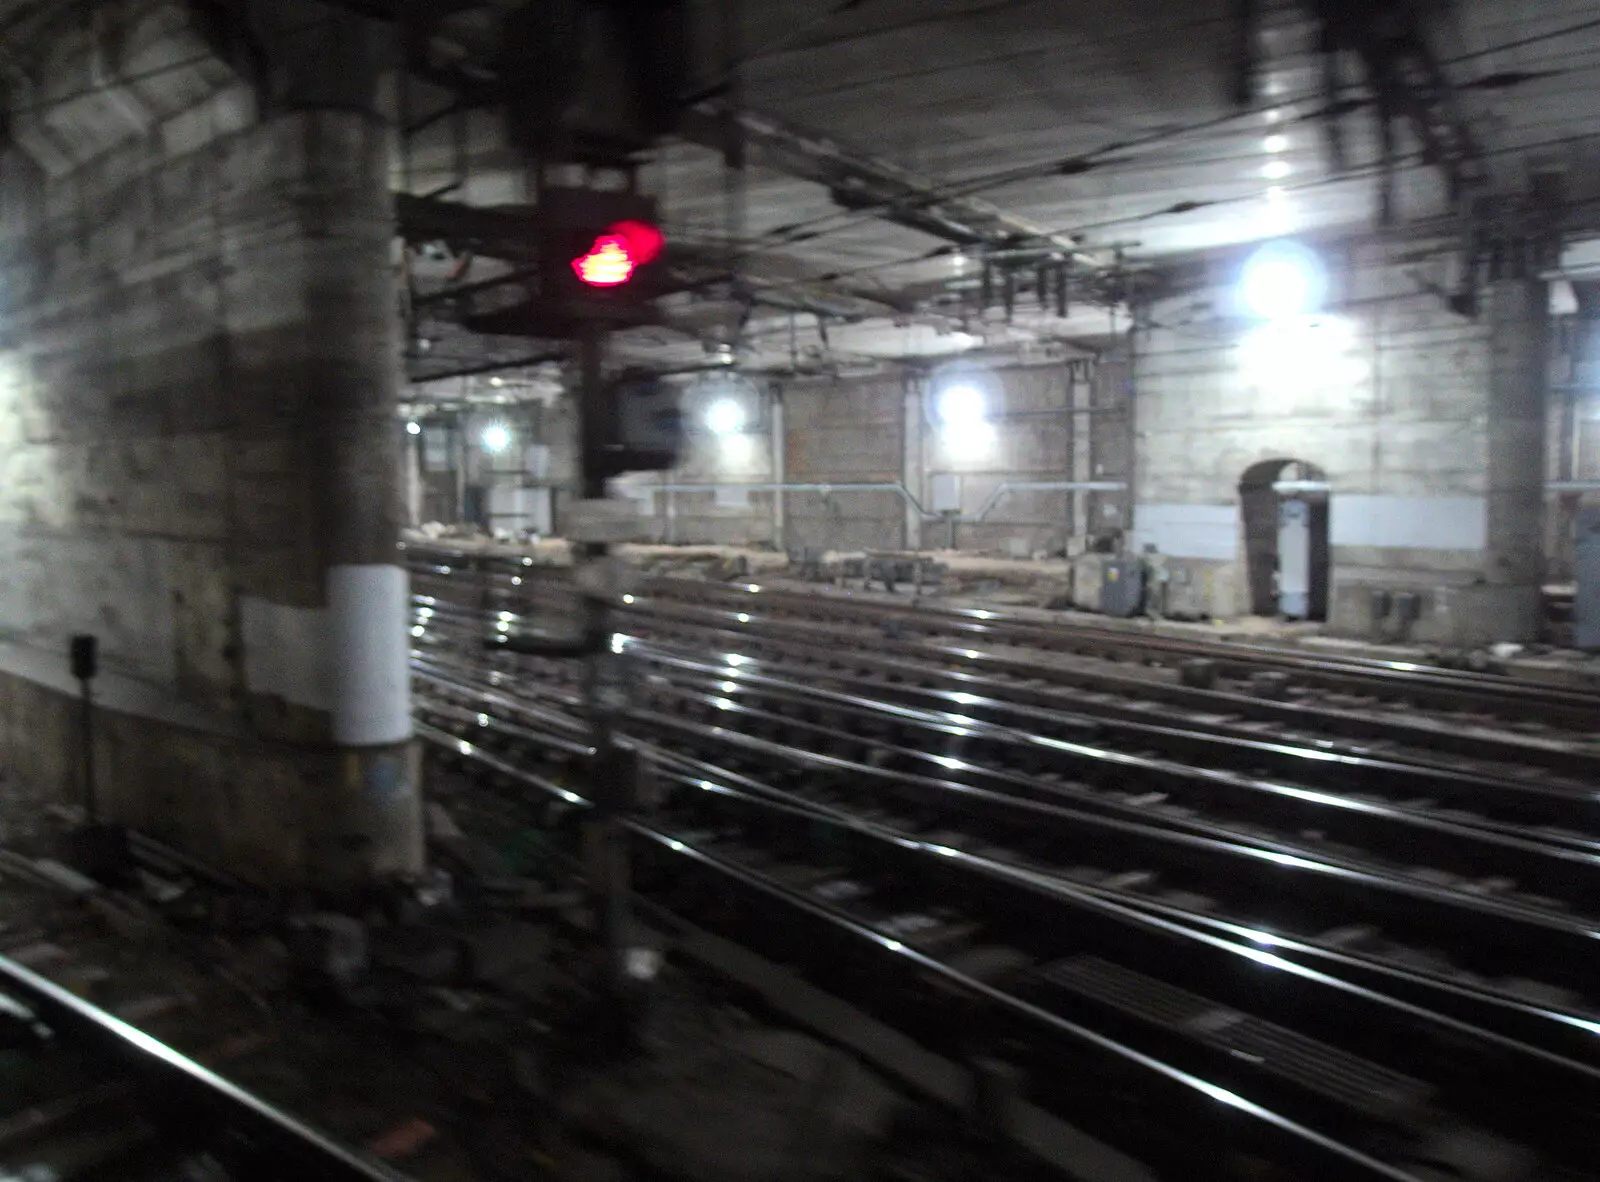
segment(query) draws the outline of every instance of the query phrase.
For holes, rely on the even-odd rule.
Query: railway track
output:
[[[1502,978],[1498,987],[1505,999],[1561,997],[1563,990],[1587,990],[1593,926],[1556,902],[1482,887],[1480,882],[1416,873],[1416,866],[1382,862],[1363,850],[1346,852],[1237,829],[1195,815],[1165,816],[1143,804],[1098,806],[1091,793],[1069,794],[1055,781],[1045,792],[1017,793],[1015,781],[964,760],[954,769],[933,755],[920,773],[884,767],[882,738],[865,738],[837,725],[827,731],[827,747],[787,731],[794,719],[752,718],[750,709],[708,694],[683,711],[636,708],[629,717],[630,731],[660,747],[692,752],[719,771],[746,770],[823,809],[875,822],[891,816],[906,831],[945,833],[945,842],[967,847],[978,841],[997,858],[1180,910],[1203,925],[1221,918],[1273,938],[1291,934],[1296,917],[1313,907],[1321,923],[1301,937],[1357,953],[1380,968],[1426,968],[1439,980],[1477,979],[1486,989],[1497,988],[1476,968],[1520,963],[1522,976]],[[449,670],[425,659],[418,662],[418,681],[436,718],[515,742],[554,724],[578,736],[577,693],[541,687],[530,698],[478,686],[467,668]],[[1537,951],[1523,958],[1533,930],[1539,932]],[[1534,986],[1536,972],[1562,981]],[[980,774],[951,776],[969,767]]]
[[[1222,713],[1150,711],[1125,695],[1053,679],[1036,664],[883,629],[664,599],[641,592],[615,616],[631,694],[621,730],[650,766],[659,808],[632,821],[644,895],[828,983],[928,1043],[1001,1050],[1064,1112],[1119,1144],[1136,1145],[1151,1103],[1181,1136],[1142,1153],[1170,1177],[1580,1178],[1594,1176],[1600,1045],[1595,797],[1576,774],[1588,752],[1491,731],[1444,755],[1419,742],[1317,735],[1325,704],[1245,701],[1298,710],[1294,725]],[[507,568],[465,581],[449,566],[419,579],[414,661],[422,733],[439,751],[515,788],[580,809],[587,736],[580,679],[569,662],[483,651],[486,637],[519,635],[560,590]],[[1242,1146],[1274,1166],[1254,1175],[1230,1154]],[[1554,1108],[1506,1100],[1553,1091],[1563,1099]],[[1089,1071],[1116,1099],[1071,1085]],[[1196,1166],[1194,1145],[1213,1145],[1219,1155]],[[1574,756],[1524,761],[1528,750]]]
[[[1562,688],[1498,675],[1446,669],[1409,662],[1299,652],[1273,647],[1179,637],[1081,624],[1055,625],[1017,618],[999,610],[917,605],[914,609],[873,599],[777,590],[754,584],[720,584],[678,579],[649,579],[641,587],[649,595],[692,603],[758,605],[765,616],[846,625],[893,620],[903,635],[966,641],[991,647],[1090,657],[1120,663],[1175,666],[1195,658],[1211,662],[1221,678],[1244,683],[1259,673],[1283,672],[1305,687],[1379,701],[1409,703],[1431,709],[1509,717],[1591,733],[1597,728],[1596,707],[1600,694]]]
[[[1460,836],[1500,843],[1513,861],[1531,838],[1538,846],[1563,846],[1574,856],[1565,860],[1580,876],[1592,868],[1597,822],[1595,800],[1580,784],[1462,772],[1305,746],[1028,706],[986,694],[929,688],[881,669],[818,671],[808,664],[774,665],[735,653],[702,657],[630,638],[632,651],[671,673],[673,683],[708,693],[723,683],[741,692],[742,713],[760,704],[793,720],[809,709],[813,727],[827,727],[842,709],[871,720],[857,732],[874,739],[880,752],[899,746],[899,761],[943,766],[966,753],[967,774],[980,774],[982,760],[1034,768],[1048,762],[1047,777],[1071,768],[1090,783],[1032,786],[1054,795],[1090,792],[1111,779],[1140,783],[1122,795],[1168,815],[1181,815],[1194,804],[1236,808],[1251,823],[1260,818],[1307,819],[1329,839],[1389,826],[1405,839],[1408,855],[1419,856],[1436,847],[1445,858],[1465,853]],[[477,617],[446,608],[422,608],[435,635],[448,632],[469,648],[477,639]],[[1344,805],[1337,813],[1323,807],[1332,801]],[[555,665],[546,674],[559,678],[563,671]]]
[[[1513,714],[1533,713],[1536,718],[1497,719],[1482,706],[1494,704],[1493,689],[1540,695],[1547,687],[1471,674],[1477,710],[1420,711],[1370,693],[1329,696],[1302,687],[1297,676],[1281,695],[1263,695],[1241,684],[1208,689],[1183,684],[1179,667],[1079,657],[1059,658],[1020,648],[985,648],[910,635],[907,628],[930,613],[920,609],[829,600],[819,609],[833,614],[865,607],[872,623],[818,622],[765,611],[766,604],[818,598],[730,591],[713,584],[657,579],[674,597],[639,592],[617,610],[631,630],[836,669],[848,664],[874,677],[966,692],[978,686],[988,696],[1050,709],[1070,700],[1070,709],[1108,719],[1182,721],[1205,731],[1245,739],[1278,740],[1337,753],[1465,771],[1488,770],[1505,778],[1560,783],[1580,792],[1600,777],[1600,695],[1578,694],[1577,730],[1555,726],[1563,714],[1512,706]],[[498,561],[485,565],[413,552],[413,585],[434,606],[509,612],[502,623],[531,617],[559,618],[564,598],[570,604],[570,583],[560,573]],[[730,606],[685,602],[682,595],[733,600]],[[1438,669],[1425,674],[1429,680],[1458,676]],[[1053,630],[1078,634],[1077,625]]]
[[[1295,943],[1185,922],[1183,907],[1136,895],[1112,881],[1078,882],[989,844],[970,849],[974,829],[932,831],[930,822],[878,807],[871,817],[723,769],[659,745],[651,761],[664,790],[660,811],[638,823],[644,891],[697,918],[714,917],[723,929],[858,995],[862,984],[839,980],[842,965],[873,966],[871,989],[900,1025],[937,1046],[982,1027],[985,1045],[1024,1038],[1034,1070],[1059,1078],[1061,1066],[1043,1046],[1129,1077],[1128,1086],[1166,1096],[1214,1139],[1215,1100],[1254,1115],[1246,1139],[1278,1161],[1328,1177],[1432,1177],[1425,1160],[1443,1146],[1517,1126],[1526,1137],[1535,1127],[1477,1094],[1472,1079],[1542,1079],[1582,1109],[1599,1077],[1595,1064],[1560,1052],[1560,1019],[1546,1011],[1540,1033],[1534,1007],[1460,993],[1459,1013],[1513,1009],[1542,1044],[1405,1000],[1327,970],[1359,957],[1325,950],[1322,964],[1294,959]],[[582,756],[581,724],[542,703],[511,724],[512,705],[479,700],[502,713],[488,724],[434,700],[424,705],[424,734],[446,750],[574,804],[549,755]],[[1559,1141],[1578,1124],[1544,1109],[1535,1136]],[[1317,1037],[1345,1028],[1362,1031],[1364,1055]],[[1057,1099],[1078,1117],[1097,1106],[1077,1094]],[[1263,979],[1262,966],[1294,978],[1292,985]],[[1040,811],[1012,832],[1039,832]],[[1380,1144],[1399,1164],[1386,1164],[1368,1150]],[[1098,1112],[1096,1118],[1116,1127],[1116,1112]],[[981,1017],[954,1013],[981,1002]],[[1418,997],[1431,992],[1413,978]]]
[[[1475,1177],[1443,1163],[1447,1145],[1492,1145],[1501,1178],[1581,1176],[1582,1111],[1594,1103],[1596,1024],[1583,988],[1595,932],[1574,916],[1254,844],[1134,822],[869,764],[643,704],[625,723],[664,788],[659,813],[636,823],[643,892],[869,1001],[930,1044],[974,1032],[1054,1081],[1068,1062],[1116,1078],[1141,1098],[1160,1097],[1187,1136],[1216,1138],[1238,1109],[1254,1113],[1246,1141],[1295,1177]],[[425,737],[494,775],[578,802],[562,765],[586,753],[578,696],[549,666],[519,663],[491,678],[445,649],[418,658]],[[1055,1102],[1115,1141],[1127,1095],[1111,1111],[1069,1087]],[[1492,1099],[1501,1089],[1554,1088],[1577,1107],[1517,1114]],[[708,706],[722,719],[739,712],[726,693]],[[1339,928],[1299,933],[1309,915]],[[1533,1167],[1516,1140],[1541,1146]],[[1173,1177],[1209,1176],[1193,1164]]]
[[[636,590],[655,601],[759,613],[766,624],[779,619],[848,628],[875,628],[888,624],[901,636],[1089,659],[1122,666],[1177,668],[1190,659],[1208,661],[1222,681],[1247,686],[1258,673],[1282,673],[1300,687],[1360,703],[1385,702],[1466,715],[1513,719],[1529,725],[1600,736],[1596,712],[1600,692],[1566,688],[1514,677],[1400,661],[1168,635],[1136,629],[1043,621],[1000,609],[951,607],[922,601],[904,603],[885,596],[789,590],[752,583],[720,583],[678,578],[642,578]],[[535,569],[515,558],[412,545],[409,549],[414,575],[475,578],[484,589],[513,576],[531,583],[562,576],[549,568]]]
[[[0,1068],[7,1085],[0,1089],[0,1177],[26,1182],[114,1179],[124,1182],[183,1178],[199,1182],[321,1180],[325,1182],[404,1182],[404,1175],[358,1155],[11,960],[0,957]]]

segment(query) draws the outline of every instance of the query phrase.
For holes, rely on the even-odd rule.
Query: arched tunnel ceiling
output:
[[[994,236],[1048,234],[1085,274],[1122,256],[1131,265],[1160,267],[1200,252],[1285,233],[1309,234],[1372,227],[1377,203],[1371,109],[1356,109],[1344,117],[1352,172],[1334,171],[1324,141],[1310,1],[1261,3],[1256,102],[1242,111],[1230,99],[1236,0],[767,0],[743,0],[737,91],[718,100],[737,106],[751,161],[733,201],[721,151],[726,128],[702,108],[680,139],[659,145],[642,171],[642,184],[660,197],[672,241],[721,260],[733,236],[741,273],[761,301],[752,312],[717,290],[677,301],[668,319],[679,329],[636,333],[618,343],[643,361],[681,367],[715,360],[707,345],[738,332],[745,364],[772,369],[843,366],[985,346],[1003,350],[1102,340],[1117,329],[1104,289],[1074,299],[1066,317],[1022,300],[1013,317],[963,306],[956,285],[976,286],[980,250],[884,216],[881,202],[843,209],[825,179],[840,175],[942,199],[915,208],[964,218]],[[1521,189],[1530,169],[1562,169],[1571,224],[1592,230],[1600,202],[1594,147],[1600,134],[1600,4],[1541,0],[1434,0],[1429,26],[1458,110],[1495,188]],[[450,93],[413,78],[398,114],[427,128],[405,138],[396,189],[482,206],[527,201],[527,172],[491,111],[430,120],[453,101]],[[0,0],[0,49],[14,108],[49,89],[44,33],[97,6],[69,0]],[[1447,207],[1440,171],[1417,161],[1415,138],[1402,135],[1397,211],[1400,226],[1437,220]],[[159,115],[183,84],[208,91],[234,83],[231,72],[201,66],[138,86],[143,109]],[[466,364],[497,364],[552,351],[537,341],[469,341],[445,329]],[[485,26],[513,0],[420,0],[458,13],[457,27]],[[173,24],[183,0],[127,5],[145,14],[144,28]],[[414,273],[423,288],[440,284],[454,261],[419,258]],[[396,0],[327,0],[331,6],[392,17]],[[63,134],[70,109],[47,104],[51,134]],[[414,375],[449,370],[417,355]],[[466,279],[492,274],[496,264],[479,262]],[[15,139],[30,134],[27,118],[12,121]],[[707,13],[721,13],[728,0],[703,0]],[[725,45],[701,48],[716,63]]]
[[[1267,5],[1258,42],[1260,94],[1253,114],[1241,116],[1228,97],[1235,0],[1142,0],[1112,5],[1082,0],[867,0],[831,17],[834,0],[780,0],[746,7],[751,57],[742,74],[747,105],[834,137],[944,184],[978,183],[1016,169],[1084,159],[1088,171],[983,188],[982,197],[1044,228],[1082,233],[1090,246],[1124,244],[1137,256],[1157,257],[1258,238],[1282,228],[1312,230],[1370,224],[1375,206],[1371,178],[1342,180],[1329,169],[1319,122],[1305,120],[1321,107],[1312,26],[1300,4]],[[1600,17],[1600,5],[1547,0],[1464,0],[1441,8],[1433,27],[1435,45],[1471,126],[1498,178],[1514,184],[1531,156],[1568,154],[1572,136],[1591,141],[1600,131],[1595,84],[1600,75],[1600,26],[1546,41],[1547,34]],[[823,225],[831,232],[802,246],[825,264],[849,264],[895,257],[878,226],[841,217]],[[715,189],[687,163],[670,175],[677,216],[693,221],[714,219]],[[774,186],[752,203],[752,231],[819,214],[817,194],[789,205]],[[1413,161],[1399,213],[1414,220],[1441,212],[1439,186]],[[1356,168],[1375,159],[1368,111],[1346,116]],[[1287,212],[1274,215],[1265,193],[1273,185],[1283,188]],[[1530,76],[1500,89],[1474,86],[1518,75]],[[1273,133],[1287,137],[1280,153],[1263,150]],[[1273,163],[1288,167],[1281,178],[1263,175]],[[1201,208],[1164,215],[1177,204]]]
[[[757,310],[744,329],[752,365],[929,354],[982,342],[1002,349],[1040,341],[1104,338],[1106,310],[1082,305],[1067,318],[1021,309],[1010,323],[936,307],[925,297],[954,279],[974,282],[975,252],[865,211],[841,209],[825,185],[793,175],[810,137],[926,190],[985,203],[1014,224],[1079,244],[1084,265],[1110,263],[1120,252],[1133,265],[1152,265],[1284,233],[1313,234],[1373,227],[1377,208],[1375,122],[1364,106],[1344,116],[1350,170],[1332,169],[1318,112],[1324,108],[1310,4],[1264,4],[1256,41],[1258,94],[1253,108],[1241,112],[1230,95],[1236,0],[1139,0],[1113,5],[1080,0],[765,0],[744,5],[737,104],[780,128],[794,142],[775,151],[754,133],[741,198],[732,203],[715,137],[662,145],[642,174],[645,186],[660,195],[674,240],[717,246],[738,240],[753,287],[796,295],[802,275],[899,307],[822,337],[810,316]],[[1580,222],[1597,196],[1588,162],[1600,131],[1600,5],[1544,0],[1462,0],[1435,6],[1430,26],[1459,118],[1480,151],[1482,170],[1493,186],[1520,190],[1530,169],[1559,164]],[[1400,226],[1437,222],[1449,209],[1442,173],[1420,162],[1416,137],[1401,133],[1396,212]],[[703,356],[697,345],[640,339],[641,353],[663,363],[688,364]]]

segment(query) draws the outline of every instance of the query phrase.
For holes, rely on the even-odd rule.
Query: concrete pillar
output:
[[[146,101],[110,80],[135,75],[150,55],[179,62],[137,136],[113,118],[1,144],[1,323],[9,348],[0,378],[0,629],[25,642],[0,653],[0,695],[22,695],[60,721],[4,728],[0,759],[46,789],[61,782],[59,752],[80,742],[61,694],[68,635],[96,633],[105,659],[97,690],[97,758],[106,819],[128,823],[250,880],[341,893],[420,867],[420,807],[407,697],[406,578],[395,543],[403,503],[399,461],[397,312],[392,269],[391,130],[380,103],[395,59],[391,27],[297,0],[255,5],[253,70],[193,57],[205,38],[193,27],[162,46],[123,39],[41,38],[31,69],[66,86],[100,76],[113,107]],[[104,2],[107,28],[138,25],[149,4]],[[19,177],[31,181],[26,202],[11,200]]]
[[[1075,481],[1092,480],[1094,418],[1092,413],[1093,395],[1093,381],[1085,374],[1081,379],[1077,370],[1069,371],[1067,391],[1069,438],[1068,479]],[[1091,493],[1076,491],[1068,494],[1070,510],[1068,524],[1070,537],[1082,539],[1089,533]]]
[[[1537,639],[1541,624],[1541,587],[1544,573],[1543,532],[1548,345],[1550,326],[1548,290],[1544,281],[1510,278],[1492,284],[1487,301],[1490,365],[1486,420],[1487,444],[1486,490],[1487,522],[1483,575],[1486,586],[1479,605],[1480,619],[1462,622],[1468,639],[1526,642]]]
[[[319,874],[326,880],[345,881],[413,870],[420,863],[418,787],[411,728],[407,631],[410,587],[397,551],[400,503],[395,425],[400,377],[393,276],[388,257],[392,223],[387,173],[388,129],[374,122],[366,129],[384,166],[364,174],[362,192],[329,194],[336,202],[356,198],[348,234],[327,240],[312,252],[308,296],[310,323],[321,337],[313,346],[323,358],[338,358],[318,383],[318,416],[306,458],[326,456],[326,466],[307,473],[318,493],[317,516],[327,544],[324,555],[329,637],[332,738],[341,749],[336,808],[329,810],[330,829]],[[342,147],[331,137],[315,137],[307,155],[307,172],[314,177],[341,171],[332,155]]]
[[[422,472],[421,451],[422,447],[421,438],[407,435],[402,441],[402,449],[404,468],[405,512],[405,524],[415,528],[422,522],[424,509],[424,477]]]
[[[379,82],[392,56],[389,29],[378,23],[334,16],[310,41],[269,45],[274,62],[274,114],[264,121],[263,138],[275,146],[268,173],[235,209],[229,263],[265,322],[241,327],[239,349],[249,353],[253,393],[278,414],[254,420],[254,430],[286,442],[286,481],[296,492],[287,543],[297,560],[283,571],[257,571],[241,601],[246,685],[296,707],[284,714],[257,714],[257,726],[272,738],[304,745],[307,787],[301,879],[336,894],[420,869],[422,856],[418,753],[412,739],[408,660],[409,586],[397,544],[404,503],[397,408],[402,379],[392,247],[394,216],[389,184],[394,134],[378,106]]]
[[[923,380],[907,377],[902,402],[902,481],[914,499],[924,506],[928,504],[928,496],[924,450],[924,412],[925,384]],[[923,520],[920,512],[911,503],[904,503],[904,548],[913,551],[923,549]]]
[[[780,389],[769,400],[769,436],[771,460],[771,481],[778,486],[772,493],[772,535],[774,548],[781,552],[787,551],[786,495],[780,488],[787,480],[787,436],[783,395]]]

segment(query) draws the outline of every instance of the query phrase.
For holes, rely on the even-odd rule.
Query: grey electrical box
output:
[[[1600,650],[1600,508],[1584,508],[1577,513],[1575,522],[1574,565],[1576,584],[1574,604],[1575,643],[1579,649]]]
[[[657,379],[644,379],[620,382],[617,391],[617,407],[620,441],[624,449],[644,456],[671,457],[662,466],[669,466],[675,462],[683,440],[684,428],[676,389]]]
[[[1139,614],[1143,607],[1145,571],[1143,562],[1137,559],[1118,558],[1107,562],[1103,569],[1100,599],[1100,610],[1108,616],[1129,617]]]
[[[590,476],[614,477],[632,472],[669,470],[678,463],[683,444],[684,427],[676,390],[656,375],[631,369],[589,396],[591,400],[582,413],[592,416],[596,426],[583,432],[582,470]]]
[[[937,514],[950,513],[960,513],[962,505],[962,477],[958,474],[941,473],[932,475],[929,485],[930,501],[930,511]]]

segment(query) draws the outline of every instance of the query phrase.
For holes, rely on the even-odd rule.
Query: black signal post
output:
[[[97,637],[86,634],[72,636],[70,643],[70,659],[72,675],[78,681],[80,690],[80,732],[83,805],[86,823],[93,825],[98,821],[98,805],[95,776],[92,683],[98,671]]]

